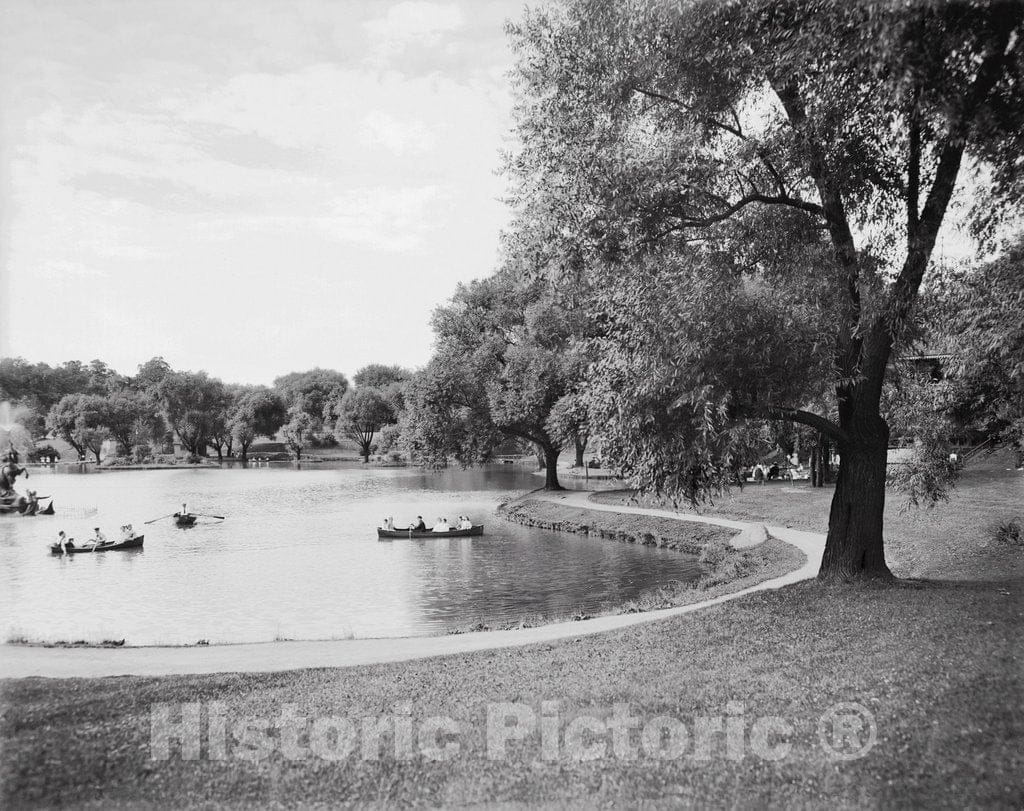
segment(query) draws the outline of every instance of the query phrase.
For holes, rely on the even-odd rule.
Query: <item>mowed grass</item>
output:
[[[813,806],[916,805],[1021,807],[1024,766],[1020,633],[1022,581],[889,587],[804,585],[750,596],[703,612],[609,634],[508,650],[370,667],[271,674],[57,681],[29,679],[4,684],[2,779],[4,807],[71,804],[99,807],[152,803],[172,806],[377,803],[436,806],[490,801],[615,806],[649,800],[662,804]],[[151,707],[156,703],[224,701],[228,719],[275,718],[290,704],[298,716],[357,718],[391,713],[396,704],[409,703],[415,730],[426,717],[446,716],[458,723],[458,753],[450,761],[398,760],[385,738],[381,760],[364,760],[356,753],[336,763],[314,756],[289,761],[279,748],[255,763],[237,755],[251,750],[227,746],[228,760],[167,760],[150,760]],[[744,746],[741,759],[730,759],[722,735],[711,746],[709,759],[695,759],[692,743],[677,759],[648,757],[632,732],[637,759],[545,760],[537,732],[510,747],[507,758],[489,760],[486,742],[488,703],[509,702],[527,705],[539,717],[543,701],[558,701],[558,728],[579,714],[607,718],[619,702],[644,723],[660,715],[675,718],[693,734],[695,718],[733,714],[747,731],[760,716],[780,716],[793,730],[780,738],[792,747],[781,761],[762,760]],[[819,719],[838,702],[856,702],[871,711],[878,739],[866,756],[846,762],[833,759],[818,740]]]
[[[998,524],[1015,518],[1024,525],[1024,472],[1009,470],[1013,455],[1006,452],[979,458],[964,470],[949,499],[930,508],[906,508],[905,499],[896,490],[887,494],[884,534],[887,560],[895,575],[906,578],[975,579],[1024,575],[1024,557],[1016,547],[999,542],[994,535]],[[696,512],[826,533],[833,487],[813,488],[806,482],[772,482],[765,484],[748,483],[700,507]],[[656,503],[649,499],[637,500],[631,490],[598,493],[592,498],[603,503]],[[679,505],[681,512],[695,511],[687,505]]]
[[[886,528],[892,564],[897,574],[938,577],[888,586],[806,584],[744,597],[700,612],[611,633],[519,648],[377,666],[282,673],[87,680],[29,679],[3,682],[0,769],[2,807],[73,805],[102,808],[124,806],[462,805],[489,802],[593,806],[654,805],[849,807],[908,805],[1021,807],[1024,803],[1024,673],[1020,640],[1024,610],[1021,548],[989,539],[985,528],[1020,503],[1021,475],[993,471],[988,480],[966,477],[957,496],[928,522],[891,516]],[[154,704],[222,702],[229,722],[278,717],[287,705],[304,717],[378,718],[407,703],[414,732],[428,717],[445,716],[457,724],[455,757],[438,762],[418,752],[403,760],[385,735],[379,758],[366,759],[357,751],[335,762],[315,755],[285,758],[279,730],[271,730],[261,760],[242,757],[253,749],[229,742],[225,760],[151,760],[151,714]],[[606,732],[587,740],[605,743],[595,760],[577,761],[566,753],[565,725],[580,715],[608,720],[619,703],[642,725],[660,716],[676,719],[691,735],[676,757],[660,760],[631,733],[632,760],[615,757]],[[549,718],[562,735],[545,751],[536,728],[499,759],[487,744],[488,706],[513,702]],[[839,761],[822,744],[823,716],[844,701],[868,710],[876,731],[875,744],[860,757]],[[821,530],[825,517],[813,515],[814,499],[827,505],[827,493],[810,493],[803,501],[769,486],[759,509],[753,487],[733,497],[737,509],[747,500],[751,518]],[[752,726],[765,716],[778,716],[789,730],[772,738],[790,747],[780,761],[761,758],[750,744]],[[693,739],[699,720],[726,717],[745,732],[736,758],[720,733],[698,757]],[[309,725],[297,743],[308,746]]]

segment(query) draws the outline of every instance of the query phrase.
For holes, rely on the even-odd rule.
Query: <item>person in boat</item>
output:
[[[67,554],[69,550],[74,548],[74,540],[67,537],[65,532],[62,529],[58,534],[58,543],[62,554]]]
[[[394,521],[392,516],[389,516],[384,519],[383,528],[390,531],[395,531]]]
[[[412,529],[416,531],[426,531],[427,529],[424,521],[422,516],[418,515],[415,522],[412,525]]]
[[[91,540],[91,546],[96,547],[107,543],[107,538],[101,531],[99,527],[94,528],[95,535]]]
[[[26,491],[27,503],[23,513],[23,515],[30,516],[37,515],[39,508],[39,503],[36,491],[31,489]]]
[[[447,532],[449,531],[449,527],[447,519],[439,517],[436,521],[434,527],[433,525],[432,531],[436,533]]]
[[[462,530],[467,530],[472,528],[472,523],[468,516],[460,516],[460,521],[458,529]]]

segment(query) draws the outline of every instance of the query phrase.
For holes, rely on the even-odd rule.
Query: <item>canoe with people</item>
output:
[[[396,527],[392,517],[386,518],[381,526],[377,528],[378,539],[415,538],[446,537],[471,537],[483,535],[483,524],[473,524],[469,517],[460,515],[455,523],[449,523],[448,518],[438,517],[432,527],[427,527],[421,515],[407,527]]]
[[[145,535],[136,535],[131,524],[120,527],[121,535],[119,539],[108,539],[98,527],[94,528],[94,536],[84,543],[78,544],[73,538],[69,538],[63,530],[59,531],[57,542],[50,545],[51,554],[64,555],[99,552],[134,549],[142,548]]]

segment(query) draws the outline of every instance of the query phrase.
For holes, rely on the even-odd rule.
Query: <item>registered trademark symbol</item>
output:
[[[874,746],[877,740],[877,729],[874,716],[868,708],[856,702],[841,702],[831,706],[820,718],[818,724],[818,736],[824,750],[832,757],[839,760],[852,760],[865,756]]]

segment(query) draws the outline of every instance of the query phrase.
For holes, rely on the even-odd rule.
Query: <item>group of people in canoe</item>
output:
[[[439,533],[449,532],[453,530],[465,530],[472,529],[473,525],[469,517],[464,515],[459,515],[456,523],[450,523],[446,517],[438,517],[432,527],[427,527],[422,516],[418,515],[415,521],[410,523],[409,527],[395,528],[393,517],[387,516],[380,527],[385,530],[391,531],[411,529],[412,531],[423,532],[429,531]]]
[[[121,538],[111,542],[98,526],[94,528],[94,536],[84,543],[81,547],[94,549],[98,547],[115,545],[136,539],[136,534],[131,524],[127,524],[120,527]],[[77,548],[74,539],[67,536],[65,532],[62,530],[58,532],[57,546],[62,554],[67,554],[73,549]]]

